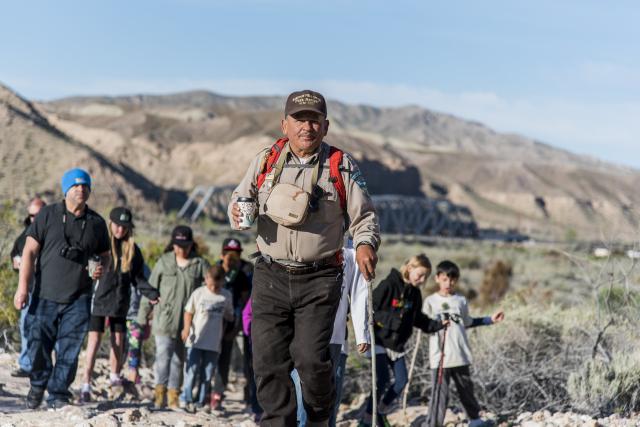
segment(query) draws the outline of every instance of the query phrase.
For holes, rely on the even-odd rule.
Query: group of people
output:
[[[419,288],[431,274],[432,264],[424,253],[413,257],[398,270],[393,269],[373,291],[374,348],[368,330],[368,285],[375,277],[380,236],[378,220],[362,173],[350,155],[324,142],[329,126],[326,101],[321,94],[307,89],[288,95],[281,126],[284,137],[256,156],[232,196],[228,213],[232,229],[246,229],[247,213],[238,203],[250,200],[256,205],[257,246],[254,265],[241,258],[242,246],[236,238],[225,239],[219,262],[211,266],[200,254],[190,227],[175,226],[165,251],[150,272],[135,240],[132,211],[122,206],[110,211],[108,223],[86,204],[91,193],[91,176],[81,168],[67,171],[60,181],[65,200],[46,206],[37,198],[30,203],[28,223],[12,254],[20,278],[13,304],[21,310],[22,350],[15,376],[30,376],[27,408],[39,408],[46,389],[48,405],[54,409],[69,404],[82,343],[89,331],[80,400],[92,400],[91,379],[101,338],[107,326],[110,330],[110,384],[115,397],[126,382],[138,382],[142,341],[152,333],[155,345],[155,374],[154,407],[184,408],[188,411],[217,409],[223,402],[235,340],[241,336],[246,383],[245,399],[262,426],[335,426],[348,353],[347,320],[350,315],[358,352],[375,358],[377,364],[377,414],[373,415],[373,399],[370,395],[360,424],[389,425],[386,416],[407,384],[406,345],[415,327],[430,335],[430,362],[434,377],[429,426],[441,426],[448,401],[448,385],[452,378],[473,426],[481,425],[480,408],[474,396],[469,367],[472,361],[465,329],[502,321],[502,311],[486,318],[470,318],[466,300],[454,292],[461,271],[449,260],[437,265],[435,278],[440,290],[423,301]],[[128,375],[121,373],[128,358]]]
[[[147,267],[141,250],[135,241],[133,215],[130,209],[118,207],[111,210],[107,222],[87,205],[91,190],[91,177],[83,169],[71,169],[60,180],[65,200],[47,206],[39,197],[30,201],[24,230],[17,239],[11,252],[14,269],[19,272],[19,282],[14,301],[21,314],[20,326],[22,339],[18,368],[11,374],[17,377],[29,377],[31,386],[27,398],[27,408],[34,409],[40,406],[46,389],[48,407],[59,408],[70,403],[72,398],[69,388],[75,377],[82,344],[88,332],[80,402],[93,400],[91,385],[96,358],[105,329],[110,330],[110,397],[116,398],[123,393],[125,382],[138,383],[142,343],[151,330],[155,341],[155,406],[176,408],[181,405],[193,411],[196,403],[206,409],[210,403],[221,406],[228,378],[234,340],[241,328],[242,314],[251,293],[251,264],[241,259],[242,245],[237,239],[229,238],[224,241],[219,263],[212,266],[200,255],[190,227],[182,225],[173,229],[171,240],[151,271]],[[211,393],[210,386],[217,365],[220,392]],[[121,372],[128,359],[128,374]]]

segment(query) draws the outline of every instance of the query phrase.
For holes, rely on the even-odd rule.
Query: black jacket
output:
[[[151,300],[157,299],[159,295],[158,290],[154,288],[145,280],[143,275],[144,259],[139,247],[135,244],[135,250],[130,271],[123,273],[121,270],[121,262],[119,257],[115,270],[112,265],[98,281],[94,282],[94,290],[91,314],[95,316],[126,317],[129,310],[131,297],[131,288],[133,284],[144,296]]]
[[[373,302],[376,344],[398,352],[403,351],[406,343],[411,336],[413,327],[419,328],[426,333],[433,333],[443,328],[441,322],[432,320],[422,312],[422,297],[421,292],[418,288],[404,282],[400,272],[393,268],[389,274],[373,291]]]

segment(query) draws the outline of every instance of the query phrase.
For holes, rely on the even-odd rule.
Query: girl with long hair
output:
[[[133,232],[134,225],[131,211],[123,207],[116,207],[110,212],[108,226],[111,248],[110,265],[105,268],[105,274],[94,283],[85,367],[84,372],[84,380],[81,391],[81,401],[86,402],[91,401],[91,376],[93,372],[97,353],[105,328],[105,324],[109,324],[111,345],[110,354],[110,397],[115,398],[122,392],[121,370],[124,360],[124,348],[126,333],[126,316],[129,309],[131,294],[131,285],[135,286],[154,303],[158,302],[159,293],[145,282],[143,274],[144,259],[140,249],[135,242]]]

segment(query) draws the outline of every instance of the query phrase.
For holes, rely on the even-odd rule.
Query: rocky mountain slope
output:
[[[481,227],[512,228],[535,235],[559,237],[570,234],[583,238],[635,238],[638,226],[640,199],[640,172],[571,153],[521,136],[497,133],[481,124],[416,107],[384,108],[329,102],[331,125],[327,141],[351,152],[362,166],[372,194],[396,194],[447,197],[456,203],[469,206]],[[117,170],[145,180],[143,184],[133,183],[134,188],[147,187],[146,194],[163,195],[163,205],[177,205],[194,186],[237,183],[254,154],[280,136],[279,125],[284,98],[278,97],[226,97],[202,90],[168,95],[146,95],[115,97],[77,97],[30,105],[33,124],[5,126],[0,118],[0,132],[3,152],[14,146],[17,152],[2,159],[16,169],[30,171],[37,167],[26,153],[26,129],[41,131],[39,119],[44,121],[48,139],[58,132],[67,137],[65,147],[80,143],[79,152],[91,153]],[[16,98],[5,88],[0,96],[4,110]],[[49,188],[50,181],[34,177],[34,184],[42,182],[40,189]],[[57,155],[54,163],[71,158]],[[32,135],[30,141],[42,141]]]

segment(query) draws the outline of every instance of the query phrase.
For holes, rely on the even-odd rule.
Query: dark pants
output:
[[[256,378],[258,398],[264,412],[261,422],[261,426],[296,426],[296,400],[294,386],[290,376],[291,371],[295,367],[300,375],[305,408],[310,422],[327,421],[332,412],[335,399],[335,385],[329,347],[335,316],[341,295],[342,267],[328,267],[316,272],[294,275],[282,270],[275,265],[260,259],[256,264],[253,281],[252,303],[253,317],[252,326],[253,354],[253,364]]]
[[[34,298],[31,303],[26,320],[29,324],[28,354],[32,364],[30,379],[32,388],[39,391],[48,390],[48,401],[69,401],[72,396],[69,389],[75,377],[78,364],[78,357],[88,328],[91,301],[89,295],[83,295],[67,305],[43,299]],[[56,362],[54,367],[52,360],[52,353],[55,347],[56,353]]]
[[[432,370],[432,391],[429,404],[428,427],[438,427],[443,426],[446,411],[448,404],[450,379],[454,381],[459,399],[465,410],[470,420],[479,418],[480,406],[474,395],[469,365],[451,368],[446,368],[443,370],[442,383],[438,385],[438,370]]]
[[[335,427],[341,401],[342,395],[342,390],[345,374],[347,355],[340,351],[338,356],[338,360],[333,362],[336,364],[334,365],[336,386],[336,400],[333,412],[329,420],[329,427]]]
[[[329,427],[335,427],[342,394],[342,388],[347,355],[342,354],[341,350],[342,346],[339,344],[330,344],[330,348],[331,360],[334,371],[335,380],[336,396],[334,407],[329,419]],[[291,375],[295,385],[297,401],[297,413],[298,427],[305,427],[307,423],[307,416],[304,407],[301,392],[300,378],[296,370],[294,370]]]
[[[377,375],[376,386],[378,395],[378,399],[388,405],[392,403],[402,392],[408,381],[408,377],[405,358],[401,357],[393,362],[386,354],[376,354],[376,377]],[[372,400],[370,395],[367,404],[367,413],[371,415],[372,409]],[[390,370],[393,370],[394,380],[393,384],[390,384]]]
[[[253,354],[251,340],[247,336],[247,341],[246,354],[248,359],[245,366],[249,375],[248,379],[249,393],[249,400],[248,404],[250,405],[251,409],[254,414],[262,414],[263,411],[258,402],[257,391],[254,374],[253,365]]]
[[[224,338],[221,341],[221,346],[220,353],[218,358],[216,375],[215,378],[214,391],[223,396],[228,384],[228,381],[235,336],[228,340]]]

